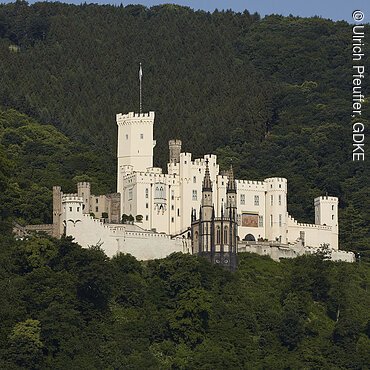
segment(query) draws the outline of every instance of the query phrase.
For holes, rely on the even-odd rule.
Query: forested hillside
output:
[[[122,254],[110,260],[99,249],[82,249],[68,239],[56,240],[40,237],[18,242],[0,235],[0,318],[0,369],[7,369],[210,369],[215,370],[236,369],[366,369],[370,362],[370,297],[368,293],[370,285],[369,265],[363,264],[335,263],[323,260],[322,256],[308,256],[277,263],[268,258],[246,254],[239,254],[239,270],[233,274],[210,264],[204,259],[190,255],[174,254],[164,259],[141,264],[131,256]]]
[[[157,142],[155,153],[157,165],[164,166],[167,158],[167,140],[176,136],[183,140],[183,149],[199,156],[213,151],[218,154],[222,165],[227,167],[232,159],[238,178],[261,179],[270,176],[288,177],[289,211],[296,219],[313,223],[313,197],[327,193],[340,197],[340,240],[342,248],[364,251],[369,247],[370,234],[369,227],[369,163],[353,163],[351,159],[351,62],[349,58],[351,46],[351,26],[344,22],[333,22],[325,19],[272,16],[261,19],[258,14],[223,12],[209,13],[172,5],[155,6],[149,9],[142,6],[127,6],[69,5],[57,3],[37,3],[31,6],[21,0],[12,4],[0,5],[0,55],[2,71],[0,75],[0,104],[6,109],[13,108],[43,125],[53,125],[64,140],[55,146],[39,147],[40,140],[53,140],[44,136],[34,143],[40,152],[40,170],[32,159],[28,165],[16,163],[22,158],[9,157],[13,145],[21,146],[24,154],[28,152],[23,133],[12,134],[19,129],[16,122],[3,124],[1,142],[7,161],[13,161],[18,169],[27,168],[36,175],[30,179],[38,186],[49,188],[58,181],[72,189],[73,176],[89,176],[96,180],[96,190],[115,191],[116,112],[138,111],[138,63],[143,62],[143,109],[156,111],[155,135]],[[21,185],[22,173],[17,172],[12,183],[20,185],[20,197],[27,197],[29,187]],[[31,214],[20,210],[15,216],[30,222],[37,222]],[[53,168],[51,176],[40,176],[43,166]],[[362,117],[369,117],[368,102],[365,103]],[[46,211],[42,210],[40,218],[47,222]],[[62,153],[59,158],[64,164],[58,167],[58,150]],[[365,69],[370,70],[368,58]],[[16,143],[20,135],[23,143]]]

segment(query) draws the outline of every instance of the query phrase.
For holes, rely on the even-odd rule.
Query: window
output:
[[[272,207],[273,205],[273,195],[271,195],[270,198],[270,203]]]
[[[281,184],[279,184],[279,188],[281,188]]]
[[[192,199],[193,201],[197,201],[197,190],[193,190],[192,193]]]
[[[279,205],[283,204],[282,203],[282,198],[280,194],[279,196]]]
[[[129,137],[127,133],[126,135],[126,139],[127,141]]]
[[[95,208],[96,213],[97,212],[99,211],[99,207],[97,205]]]
[[[77,212],[81,211],[80,210],[80,207],[77,207]]]
[[[144,135],[142,134],[140,134],[140,139],[143,139],[144,137]]]
[[[259,224],[259,227],[263,227],[263,217],[264,216],[260,215],[258,220]]]
[[[272,228],[273,224],[273,215],[270,215],[270,225]]]
[[[221,235],[220,228],[221,227],[217,226],[216,231],[216,244],[220,244],[220,239]]]
[[[332,215],[332,220],[334,220],[334,215]]]
[[[133,196],[133,189],[132,188],[128,190],[128,199],[129,201],[132,200]]]
[[[69,207],[69,211],[72,212],[72,207]]]
[[[193,176],[193,183],[196,183],[196,176]]]
[[[96,204],[98,204],[98,198],[96,198]]]
[[[171,209],[173,212],[174,208],[174,205],[171,205]]]
[[[174,217],[172,217],[171,220],[172,223],[174,223]]]
[[[282,227],[282,216],[283,215],[279,214],[279,227]]]
[[[240,203],[241,205],[245,205],[245,194],[241,194],[240,197]]]
[[[226,227],[228,226],[224,227],[224,243],[227,244],[228,242],[228,227]]]
[[[146,203],[146,209],[150,208],[149,207],[148,203]]]
[[[254,204],[255,206],[259,206],[259,197],[260,196],[256,195],[254,197]]]
[[[177,216],[180,217],[180,209],[178,207],[177,212]]]
[[[149,189],[147,187],[145,190],[145,198],[148,198],[149,193]]]
[[[147,214],[145,218],[146,220],[147,221],[148,221],[148,217],[149,218]]]
[[[171,194],[171,200],[174,200],[174,192],[172,189]]]
[[[332,205],[332,210],[334,210],[334,205]]]

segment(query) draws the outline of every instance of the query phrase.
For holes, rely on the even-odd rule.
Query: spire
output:
[[[228,175],[229,179],[227,186],[227,193],[236,193],[236,186],[235,182],[233,168],[231,164],[230,168],[229,173]]]
[[[139,112],[141,115],[142,111],[142,75],[143,75],[141,62],[140,61],[139,74]]]
[[[212,193],[212,182],[210,178],[210,175],[208,163],[208,157],[206,160],[206,166],[205,175],[203,180],[203,184],[202,191],[211,191]]]

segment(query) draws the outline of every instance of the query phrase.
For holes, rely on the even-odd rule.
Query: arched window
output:
[[[228,228],[226,225],[224,228],[224,243],[227,244],[228,242]]]
[[[216,244],[220,244],[221,235],[221,231],[219,226],[217,226],[216,229]]]
[[[197,240],[198,240],[198,234],[197,230],[194,234],[194,239]]]

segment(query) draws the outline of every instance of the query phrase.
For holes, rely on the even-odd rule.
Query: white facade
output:
[[[62,224],[64,227],[66,235],[73,236],[77,243],[86,248],[93,246],[98,246],[102,248],[107,256],[111,257],[119,253],[128,253],[140,260],[146,260],[159,258],[163,258],[174,252],[178,252],[189,253],[190,243],[187,238],[180,237],[172,238],[171,236],[142,229],[136,225],[112,224],[105,224],[100,220],[93,217],[83,212],[84,199],[74,194],[65,194],[62,198]]]
[[[201,205],[202,185],[207,159],[213,186],[213,200],[217,217],[226,203],[226,189],[228,177],[220,173],[216,155],[206,155],[202,158],[193,160],[191,153],[181,153],[176,159],[176,154],[180,141],[172,142],[172,147],[176,142],[175,154],[171,153],[167,174],[162,173],[162,169],[153,167],[153,148],[155,144],[153,137],[154,112],[138,114],[132,113],[117,115],[118,135],[118,159],[117,192],[121,194],[121,214],[143,215],[142,228],[173,235],[182,233],[190,228],[192,208],[198,213]],[[338,250],[338,199],[334,197],[319,197],[314,200],[315,214],[315,224],[303,224],[296,221],[287,213],[287,180],[283,178],[268,178],[263,181],[236,180],[237,190],[238,233],[240,239],[278,241],[285,244],[293,244],[300,240],[307,246],[316,248],[323,244],[329,244],[330,248]]]

